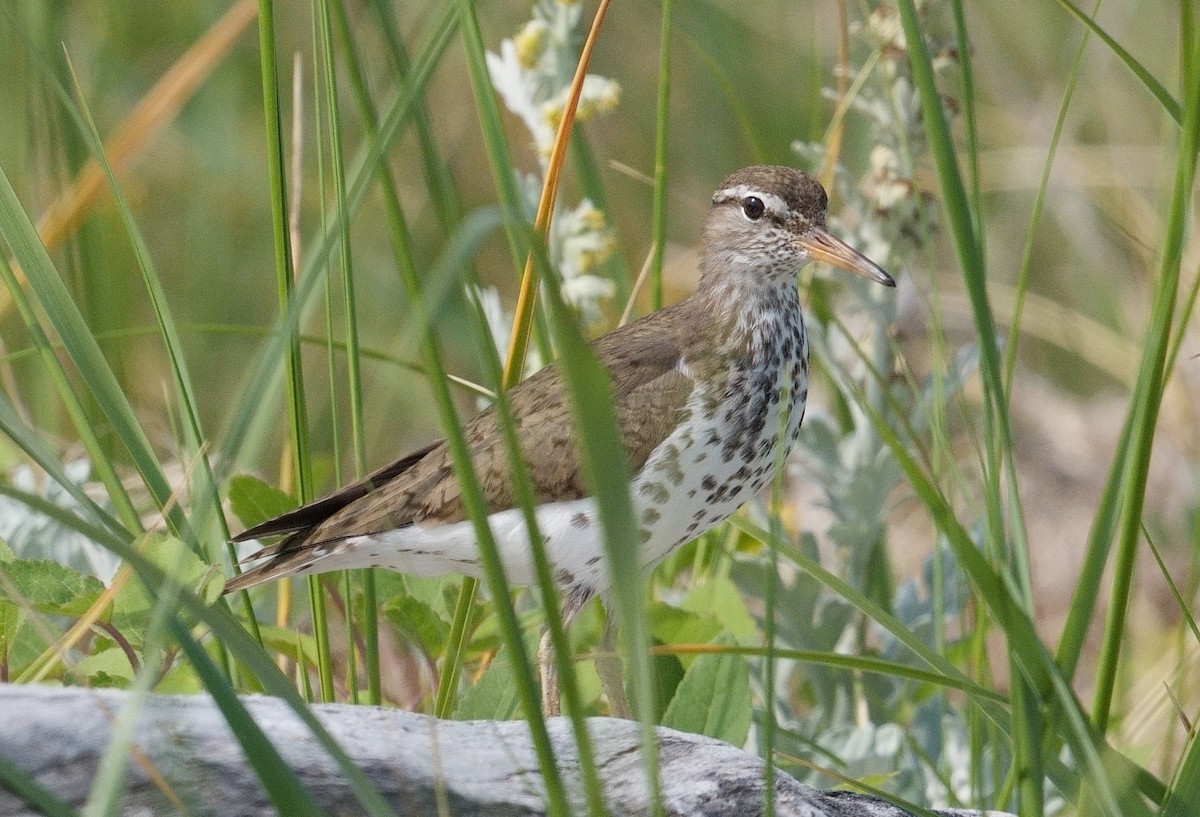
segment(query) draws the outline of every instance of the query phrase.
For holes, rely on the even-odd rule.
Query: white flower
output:
[[[572,35],[582,16],[580,3],[557,0],[543,0],[534,6],[533,17],[513,38],[502,40],[499,55],[488,52],[487,61],[493,85],[510,111],[519,117],[533,138],[534,144],[543,160],[548,156],[562,116],[578,56]],[[581,121],[614,108],[619,103],[620,87],[615,81],[603,77],[590,75],[585,78],[576,117]]]

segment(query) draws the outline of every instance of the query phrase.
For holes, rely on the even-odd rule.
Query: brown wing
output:
[[[612,376],[619,429],[632,469],[639,469],[654,448],[671,432],[692,389],[691,379],[680,371],[681,346],[640,322],[603,337],[594,349]],[[416,522],[441,525],[468,519],[447,447],[442,443],[406,472],[331,516],[308,537],[311,542],[380,532]],[[536,502],[566,501],[586,496],[567,398],[559,366],[555,363],[515,387],[508,396],[520,444],[533,482]],[[477,476],[492,513],[514,507],[508,451],[493,408],[474,417],[464,429]]]
[[[432,450],[442,442],[436,441],[383,467],[354,483],[344,487],[332,494],[254,526],[233,537],[236,542],[310,529],[346,506],[399,476],[427,455]],[[259,558],[268,554],[264,552],[254,557]]]
[[[244,532],[238,540],[278,533],[292,534],[251,557],[274,559],[229,581],[226,593],[291,573],[308,560],[308,552],[321,543],[396,529],[413,523],[442,524],[465,521],[467,516],[447,445],[441,440],[373,473],[358,483]],[[660,323],[680,306],[662,311],[601,338],[593,349],[611,374],[619,430],[632,469],[638,470],[653,450],[675,428],[693,385],[679,365],[683,347]],[[586,496],[567,398],[557,363],[524,380],[509,393],[521,449],[528,464],[537,502],[565,501]],[[474,417],[464,429],[476,472],[492,513],[514,507],[507,448],[493,408]]]

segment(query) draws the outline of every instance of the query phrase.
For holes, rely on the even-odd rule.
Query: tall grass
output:
[[[532,592],[510,587],[486,523],[486,505],[460,428],[483,394],[498,405],[520,501],[532,526],[533,496],[504,393],[526,370],[527,351],[562,357],[589,484],[596,486],[616,587],[608,608],[621,622],[619,649],[654,785],[653,725],[699,730],[761,752],[780,768],[817,785],[855,784],[912,807],[949,804],[1037,814],[1182,815],[1200,812],[1195,613],[1198,514],[1194,399],[1196,386],[1194,172],[1200,141],[1200,44],[1193,3],[1170,16],[1148,3],[1089,14],[1068,2],[976,9],[956,1],[845,10],[844,24],[816,6],[665,4],[596,15],[588,71],[620,79],[623,102],[603,120],[561,129],[558,152],[544,155],[500,104],[485,55],[526,23],[525,10],[456,2],[392,5],[321,0],[293,14],[260,0],[254,22],[244,1],[218,20],[191,8],[149,12],[118,2],[88,8],[123,35],[100,42],[70,9],[11,8],[0,17],[0,103],[19,115],[0,127],[0,431],[0,645],[0,678],[211,694],[281,813],[319,813],[237,695],[258,690],[284,697],[343,768],[368,812],[390,810],[309,711],[312,699],[400,704],[446,717],[522,717],[530,723],[552,814],[572,812],[540,708],[531,645],[548,625],[584,771],[587,811],[605,812],[583,719],[610,711],[591,659],[604,649],[602,612],[593,604],[566,631],[544,553]],[[694,245],[709,192],[725,173],[753,160],[805,165],[832,187],[834,227],[904,279],[900,297],[804,276],[818,376],[800,448],[772,492],[644,577],[637,569],[628,485],[605,378],[586,349],[586,336],[690,290],[692,266],[674,246]],[[314,497],[438,435],[446,437],[478,537],[487,580],[423,580],[383,573],[309,579],[306,602],[275,585],[222,601],[218,576],[234,568],[229,530]],[[1088,429],[1088,451],[1103,447],[1083,524],[1047,541],[1042,498],[1029,493],[1055,466],[1030,440],[1037,418],[1065,402],[1085,418],[1120,401],[1115,440]],[[631,301],[579,306],[555,226],[584,195],[605,211],[621,240],[588,270]],[[1031,305],[1048,300],[1083,326],[1104,325],[1141,359],[1118,393],[1072,355],[1092,337],[1056,348]],[[1083,154],[1084,139],[1152,161],[1123,176],[1095,163],[1071,185],[1058,169]],[[1130,719],[1165,650],[1175,652],[1151,738]],[[126,745],[114,744],[88,809],[110,813],[120,798]],[[0,763],[0,781],[51,814],[73,813],[9,763]],[[479,295],[491,285],[517,298],[505,348]],[[1047,554],[1069,546],[1080,570],[1047,582]],[[1154,470],[1161,459],[1177,461],[1173,505]],[[122,567],[99,582],[75,568],[109,559]],[[1027,146],[1035,162],[994,164],[1000,149]],[[1152,587],[1170,588],[1161,620],[1146,616]],[[566,90],[577,70],[573,61],[546,76]],[[581,43],[594,9],[586,7],[566,43]],[[824,86],[833,98],[797,98],[795,88]],[[999,283],[1011,284],[1013,311],[998,308]],[[171,37],[142,37],[156,13]],[[1038,404],[1037,380],[1061,398]]]

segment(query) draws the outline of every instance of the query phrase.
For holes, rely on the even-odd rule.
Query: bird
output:
[[[744,167],[725,178],[714,194],[702,230],[697,288],[693,295],[597,338],[590,347],[610,378],[618,430],[632,476],[629,488],[639,535],[640,567],[649,568],[685,543],[725,520],[767,483],[797,437],[809,393],[808,342],[798,286],[798,273],[807,262],[822,261],[891,288],[896,284],[882,268],[830,232],[826,223],[828,196],[818,180],[789,166]],[[412,452],[335,493],[245,530],[234,541],[284,537],[242,561],[261,562],[227,581],[224,593],[234,593],[274,579],[352,568],[383,568],[423,576],[461,574],[482,578],[483,567],[446,441],[440,439]],[[611,583],[597,505],[584,478],[563,373],[552,363],[513,387],[507,396],[534,491],[536,523],[561,596],[564,626],[592,597],[605,594]],[[514,497],[508,448],[493,407],[473,417],[463,429],[489,507],[488,521],[509,580],[518,585],[536,581],[524,513]],[[542,654],[543,705],[549,714],[558,711],[552,671]]]

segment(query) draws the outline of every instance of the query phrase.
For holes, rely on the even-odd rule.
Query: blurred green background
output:
[[[1129,397],[1148,317],[1175,155],[1177,125],[1111,50],[1093,38],[1075,75],[1071,69],[1084,29],[1059,2],[968,3],[964,10],[971,39],[978,168],[989,281],[998,326],[1006,332],[1014,310],[1013,289],[1028,241],[1031,263],[1011,404],[1040,624],[1051,641],[1060,626]],[[216,440],[250,373],[249,362],[277,311],[258,41],[251,21],[227,55],[205,72],[177,115],[152,120],[157,131],[129,157],[119,176],[181,326],[204,426]],[[792,141],[823,141],[836,103],[822,90],[837,86],[839,10],[836,4],[768,0],[675,2],[667,161],[667,300],[677,300],[694,287],[694,246],[711,191],[725,174],[751,163],[799,164]],[[71,88],[68,59],[103,136],[113,132],[158,81],[232,6],[227,2],[16,2],[0,13],[0,162],[35,221],[72,183],[88,155],[54,95],[53,82]],[[168,453],[175,438],[166,358],[126,235],[109,197],[100,196],[51,251],[153,441]],[[621,104],[612,112],[582,126],[603,184],[621,258],[605,267],[613,275],[636,274],[649,250],[658,70],[659,5],[640,1],[613,4],[590,70],[621,83]],[[423,376],[395,363],[418,358],[378,199],[373,193],[351,226],[362,342],[392,359],[365,362],[367,465],[377,466],[440,433]],[[1165,395],[1144,520],[1176,581],[1194,593],[1200,463],[1200,344],[1193,321],[1182,330],[1179,364]],[[892,271],[901,281],[895,337],[904,371],[923,379],[938,355],[929,342],[931,322],[943,327],[952,353],[976,339],[959,272],[944,234],[915,263]],[[439,64],[426,98],[439,148],[458,187],[464,211],[496,202],[460,44],[455,39]],[[1098,24],[1169,89],[1179,88],[1179,9],[1173,4],[1145,0],[1102,5]],[[73,433],[7,299],[0,314],[6,391],[69,456]],[[427,196],[416,137],[409,130],[388,151],[421,264],[432,265],[447,240]],[[1180,615],[1149,556],[1139,561],[1130,627],[1145,635],[1129,642],[1135,660],[1163,661]],[[312,101],[312,29],[308,4],[280,3],[276,10],[285,122],[291,119],[292,56],[298,55],[306,105]],[[352,2],[349,11],[376,100],[390,99],[398,84],[372,15]],[[900,572],[915,573],[934,536],[920,509],[900,498],[889,543]],[[303,114],[300,235],[306,240],[321,229],[321,201],[332,189],[319,175],[310,109]],[[474,379],[480,373],[461,301],[452,297],[437,318],[450,370]],[[333,434],[324,355],[309,355],[311,428],[318,458],[331,459]],[[237,467],[276,480],[287,422],[279,393],[259,410],[279,420]],[[483,2],[476,5],[486,44],[493,51],[530,16],[524,2]],[[501,235],[495,235],[477,258],[481,279],[499,287],[510,310],[519,279]],[[446,5],[408,0],[391,7],[405,43],[415,51]],[[850,110],[840,159],[853,179],[867,173],[872,142],[863,116]],[[1039,222],[1030,234],[1030,216],[1063,96],[1077,79]],[[969,468],[980,456],[970,421],[952,418],[954,451]],[[516,166],[532,172],[537,164],[526,130],[507,116]],[[1193,234],[1184,250],[1184,295],[1194,292],[1200,249]],[[937,191],[929,159],[915,174],[921,190]],[[949,32],[948,10],[938,5],[928,24]],[[796,502],[817,514],[820,502],[797,487]],[[361,140],[354,116],[345,116],[347,145]],[[564,200],[577,201],[580,186],[568,170]],[[16,450],[0,442],[5,467],[21,460]],[[304,326],[307,334],[324,335],[323,316]],[[612,303],[604,329],[614,324],[623,304]],[[851,39],[855,65],[865,58],[863,44]],[[1157,674],[1130,680],[1154,685]]]

